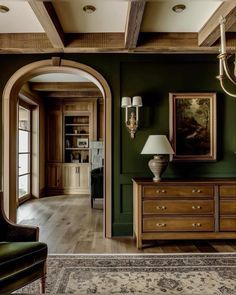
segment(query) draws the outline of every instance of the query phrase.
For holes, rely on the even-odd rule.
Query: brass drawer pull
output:
[[[192,226],[195,227],[201,227],[203,225],[200,223],[193,223]]]
[[[156,206],[156,209],[159,210],[166,210],[166,206]]]
[[[197,205],[198,206],[193,205],[192,208],[194,210],[203,208],[201,206]]]
[[[164,190],[156,190],[156,193],[166,193],[166,190],[162,189]]]
[[[159,227],[166,227],[166,224],[164,223],[157,223],[156,226]]]
[[[197,189],[193,189],[192,192],[193,193],[201,193],[203,192],[199,189],[195,190]]]

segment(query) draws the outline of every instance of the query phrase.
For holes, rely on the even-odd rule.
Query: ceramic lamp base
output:
[[[150,160],[148,164],[150,169],[154,175],[155,177],[153,179],[154,182],[159,182],[161,180],[161,176],[164,172],[166,169],[168,165],[168,158],[167,158],[164,156],[159,155],[155,155],[153,159]]]

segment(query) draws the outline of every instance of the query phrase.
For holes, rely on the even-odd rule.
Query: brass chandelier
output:
[[[235,72],[231,74],[227,61],[231,54],[227,53],[226,48],[225,26],[226,19],[225,18],[221,16],[219,21],[220,25],[220,34],[221,38],[220,53],[218,56],[219,62],[219,75],[215,78],[219,79],[220,83],[221,86],[224,91],[224,92],[233,97],[236,97],[236,93],[232,93],[231,91],[227,90],[224,84],[224,81],[226,77],[235,85],[236,85],[236,58],[234,63],[235,65]],[[235,59],[236,57],[236,52],[235,54]]]

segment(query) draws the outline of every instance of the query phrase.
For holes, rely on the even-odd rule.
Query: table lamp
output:
[[[167,155],[174,154],[174,152],[166,136],[164,135],[150,135],[147,140],[145,144],[141,153],[142,154],[150,154],[154,155],[154,158],[150,160],[148,164],[150,169],[154,175],[153,182],[157,182],[161,180],[161,176],[167,167],[169,161],[169,157],[165,157],[164,155]]]

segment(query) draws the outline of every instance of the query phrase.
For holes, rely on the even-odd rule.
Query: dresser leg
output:
[[[138,249],[142,249],[142,240],[138,238],[136,240],[136,245]]]

